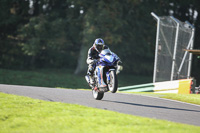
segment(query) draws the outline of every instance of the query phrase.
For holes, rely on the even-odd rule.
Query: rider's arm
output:
[[[91,47],[88,51],[88,55],[87,60],[86,59],[87,64],[93,64],[94,63],[94,59],[93,59],[91,51],[92,49]]]

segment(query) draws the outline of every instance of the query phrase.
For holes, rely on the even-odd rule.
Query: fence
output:
[[[192,25],[188,22],[182,22],[172,16],[164,16],[160,17],[155,14],[156,13],[151,13],[151,14],[157,21],[157,28],[156,41],[155,54],[154,71],[153,78],[153,82],[170,81],[179,79],[183,79],[190,78],[191,68],[192,56],[193,55],[188,53],[188,51],[184,51],[184,49],[192,49],[193,47],[194,35],[195,29],[194,31],[194,26]]]

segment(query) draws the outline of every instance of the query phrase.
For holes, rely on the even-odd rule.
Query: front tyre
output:
[[[93,89],[92,91],[93,97],[97,100],[101,100],[103,98],[104,94],[103,92],[99,92]]]
[[[117,91],[118,85],[118,80],[116,74],[116,72],[114,71],[110,71],[110,83],[108,85],[109,90],[113,93],[115,93]]]

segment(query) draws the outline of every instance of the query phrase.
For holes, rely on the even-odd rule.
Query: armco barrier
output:
[[[171,93],[186,94],[190,94],[192,89],[191,87],[193,82],[193,79],[183,79],[181,80],[167,81],[163,82],[151,83],[147,84],[137,85],[122,87],[118,88],[119,91],[130,92],[147,92],[164,93]]]

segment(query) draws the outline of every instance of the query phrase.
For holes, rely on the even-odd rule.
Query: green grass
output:
[[[125,93],[130,93],[140,95],[151,96],[156,97],[169,99],[176,100],[189,103],[196,104],[200,105],[200,95],[196,94],[180,94],[166,93],[162,93],[158,94],[160,93],[146,92],[136,92],[138,93],[132,92],[122,92]]]
[[[130,75],[126,74],[123,74],[123,72],[119,74],[118,77],[119,87],[126,86],[135,85],[148,83],[152,83],[153,79],[153,77],[151,76],[135,75],[131,74]]]
[[[116,133],[129,132],[145,132],[152,133],[159,132],[166,133],[173,132],[180,133],[189,132],[196,133],[200,131],[200,127],[189,125],[176,123],[162,120],[158,120],[147,118],[129,115],[119,113],[110,111],[92,108],[86,107],[85,106],[69,104],[56,102],[50,102],[28,98],[26,97],[12,95],[8,94],[0,93],[0,133],[15,132],[42,132],[40,133],[47,132],[71,132],[69,133],[83,132],[87,133],[94,132],[106,132],[104,133],[112,132]]]
[[[200,105],[200,95],[196,94],[163,94],[165,95],[161,96],[161,98],[164,98],[176,100],[180,101],[185,102],[196,104]]]
[[[88,88],[88,86],[85,80],[84,76],[76,75],[73,74],[73,70],[69,69],[48,69],[32,70],[28,70],[24,71],[20,70],[14,70],[0,69],[0,84],[4,84],[23,85],[33,86],[48,87],[52,87],[71,88],[75,89],[78,88]]]
[[[0,69],[0,84],[4,84],[23,85],[33,86],[50,87],[56,87],[67,88],[78,89],[76,88],[83,89],[89,89],[89,87],[85,80],[85,79],[84,75],[74,75],[74,70],[70,69],[49,69],[29,70],[24,71],[20,70],[16,70]],[[122,73],[121,72],[118,76],[119,87],[122,86],[132,85],[146,83],[151,82],[152,77],[138,76],[126,75]]]

